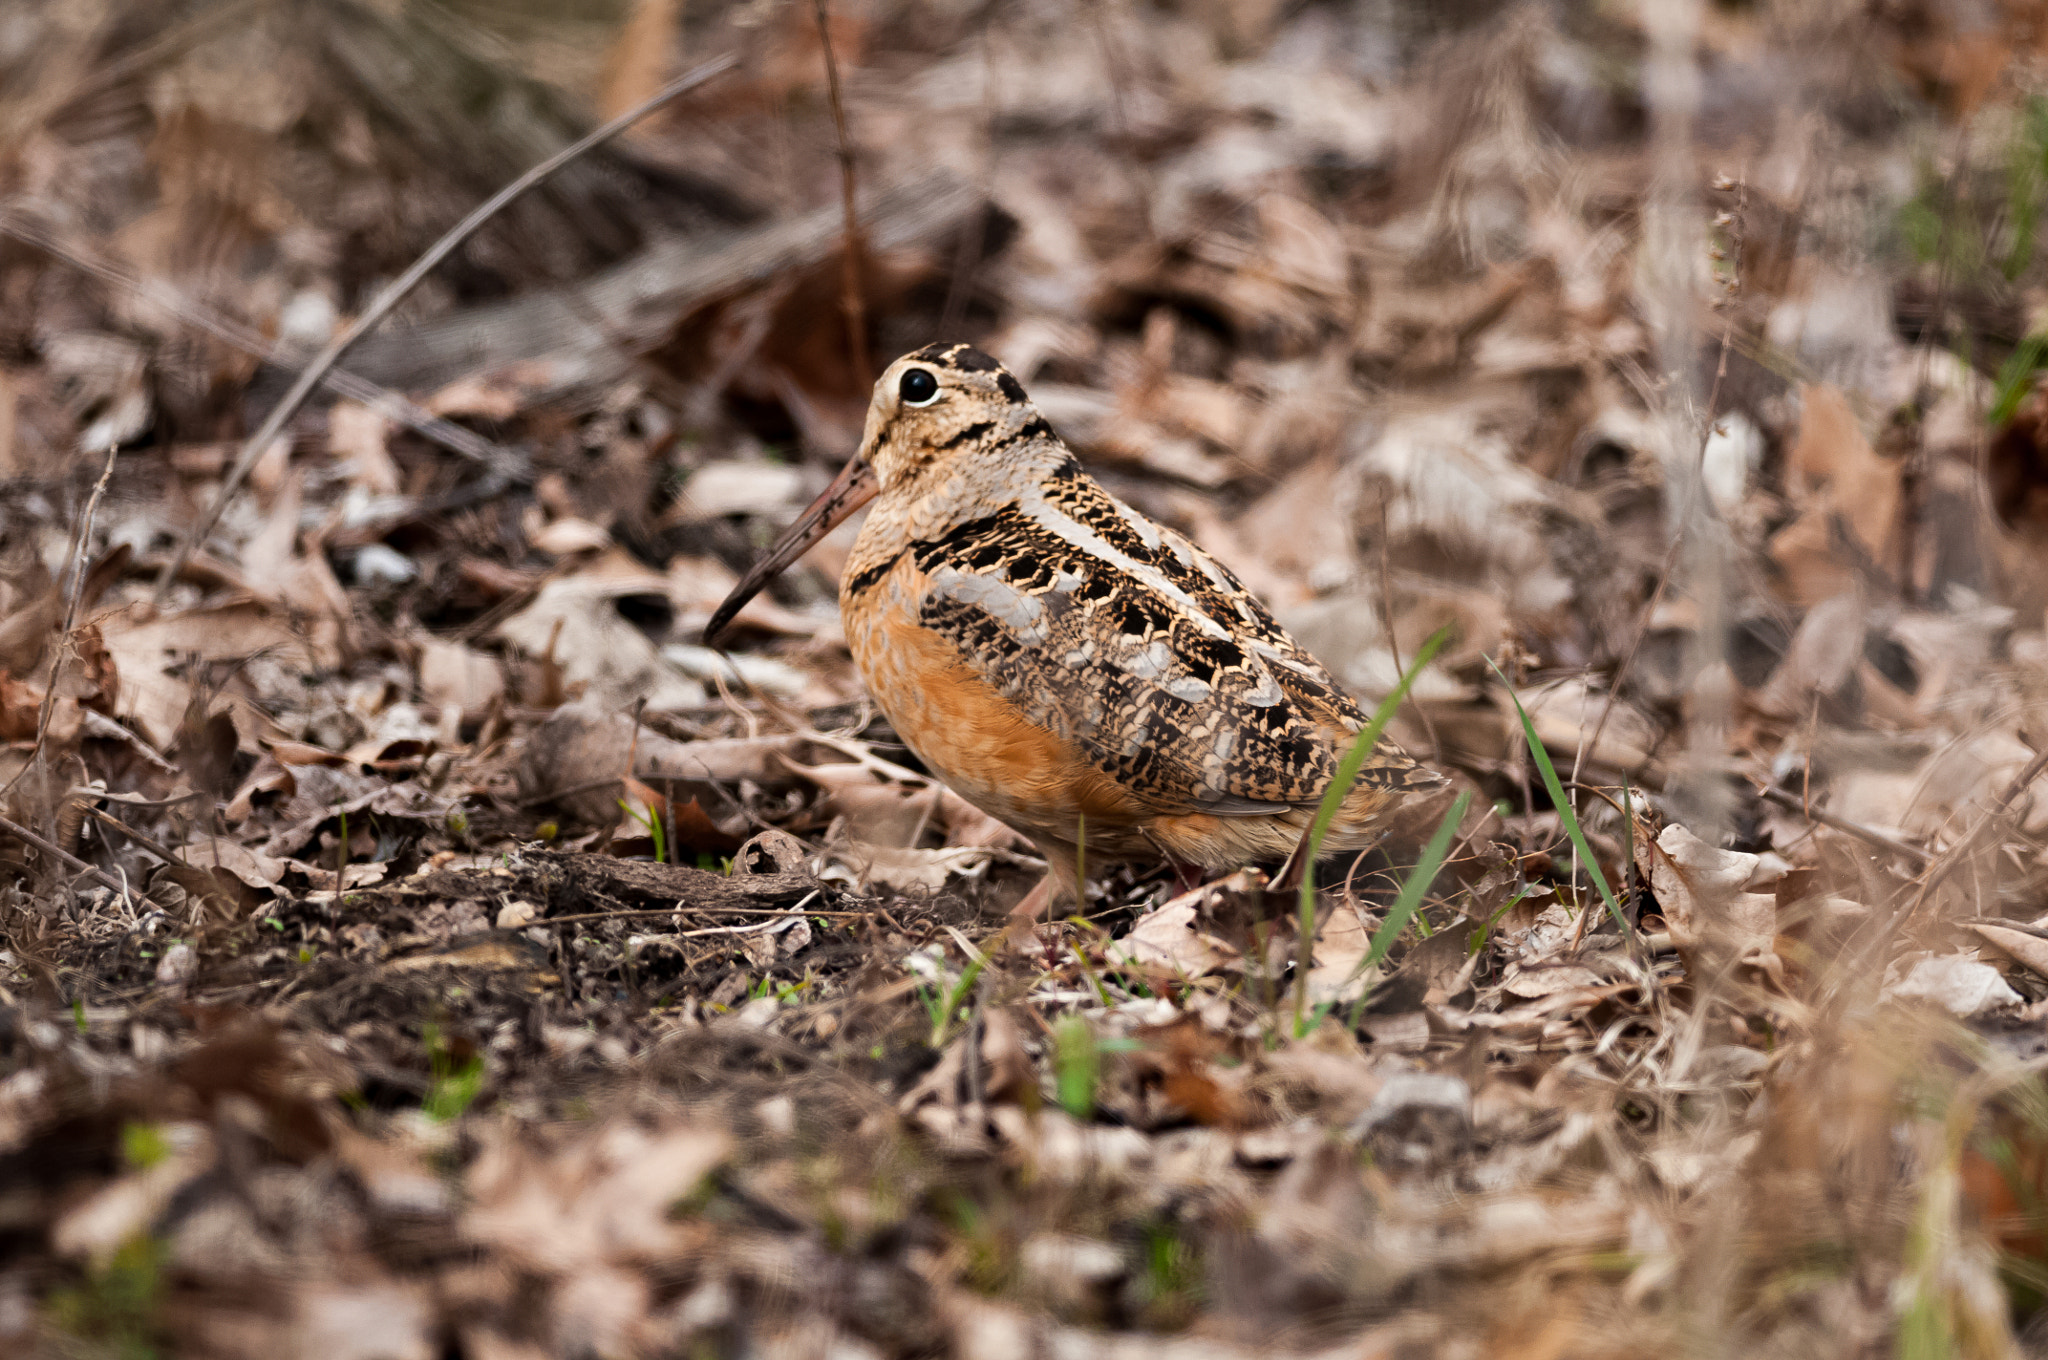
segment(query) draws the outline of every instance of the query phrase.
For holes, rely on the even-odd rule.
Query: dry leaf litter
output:
[[[2038,216],[2048,189],[2048,33],[2034,4],[1532,5],[612,0],[581,6],[85,2],[0,14],[0,1351],[45,1357],[1161,1357],[2028,1356],[2048,1351],[2048,417]],[[1448,626],[1392,730],[1457,784],[1357,861],[1325,864],[1312,930],[1252,872],[1184,892],[1145,867],[1095,867],[1087,913],[1020,943],[1002,916],[1041,871],[1024,842],[929,779],[861,696],[832,601],[844,532],[744,612],[730,656],[697,637],[737,574],[854,447],[868,392],[845,331],[841,180],[820,21],[839,71],[860,209],[857,278],[871,357],[962,337],[1001,357],[1112,489],[1228,560],[1368,703]],[[511,205],[405,299],[286,428],[160,600],[154,583],[296,371],[441,232],[523,169],[710,54],[739,64]],[[1475,795],[1413,920],[1387,920],[1454,793]],[[1569,792],[1560,807],[1530,752],[1517,702]]]

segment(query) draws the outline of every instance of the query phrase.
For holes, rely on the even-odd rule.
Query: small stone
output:
[[[498,929],[512,930],[523,928],[539,918],[540,910],[536,904],[522,900],[512,900],[501,907],[495,918],[495,924]]]

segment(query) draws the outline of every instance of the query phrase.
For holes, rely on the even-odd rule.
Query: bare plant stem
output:
[[[1908,917],[1918,913],[1940,884],[1960,866],[1966,857],[2003,818],[2015,800],[2048,769],[2048,746],[2044,746],[2007,786],[1976,825],[1937,859],[1927,863],[1928,873],[1916,896]]]
[[[382,292],[358,318],[334,337],[302,372],[255,433],[243,444],[212,503],[186,534],[159,577],[154,597],[159,605],[197,547],[204,541],[262,454],[352,345],[384,319],[434,268],[506,206],[584,154],[672,100],[734,67],[738,59],[729,53],[698,66],[648,99],[524,172],[452,228]]]
[[[842,286],[841,305],[848,333],[849,355],[857,385],[870,381],[872,375],[866,337],[867,321],[861,274],[862,247],[857,214],[857,177],[854,152],[845,113],[839,74],[830,32],[827,0],[813,0],[828,82],[829,100],[836,130],[845,225],[842,258]]]
[[[111,477],[118,451],[110,446],[105,467],[90,496],[67,555],[71,572],[65,613],[56,641],[49,680],[40,706],[36,730],[29,757],[22,767],[0,790],[0,798],[4,798],[27,773],[38,766],[53,712],[63,665],[70,648],[87,572],[86,560],[97,510]]]
[[[1685,540],[1686,516],[1678,516],[1671,544],[1651,597],[1643,611],[1624,657],[1611,682],[1590,740],[1581,745],[1575,758],[1572,778],[1575,783],[1587,748],[1596,748],[1626,679],[1666,592]],[[1737,203],[1732,219],[1733,262],[1737,271],[1723,300],[1723,306],[1731,306],[1740,293],[1741,277],[1740,271],[1747,203],[1747,174],[1737,181]],[[1731,316],[1724,318],[1715,375],[1703,413],[1710,430],[1727,370],[1735,320]]]

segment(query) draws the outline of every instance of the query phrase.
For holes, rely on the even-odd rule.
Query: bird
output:
[[[1165,861],[1187,882],[1257,863],[1298,867],[1307,829],[1343,757],[1367,721],[1358,703],[1230,570],[1188,538],[1119,500],[1087,473],[1012,372],[979,348],[952,342],[925,346],[890,363],[875,385],[858,450],[833,482],[758,559],[708,621],[704,638],[714,645],[744,603],[862,505],[870,508],[846,561],[838,595],[848,644],[860,677],[901,740],[954,793],[1025,836],[1046,858],[1048,874],[1012,911],[1025,919],[1080,900],[1085,862]],[[1363,849],[1377,842],[1396,803],[1447,782],[1388,740],[1373,749],[1322,841],[1327,852]]]

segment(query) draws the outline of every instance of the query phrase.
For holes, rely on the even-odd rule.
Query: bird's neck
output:
[[[1049,467],[1065,458],[1064,450],[1042,452],[1034,448],[1012,449],[999,457],[964,457],[923,465],[882,490],[874,500],[849,563],[885,560],[913,543],[938,540],[964,524],[983,519],[1036,496]]]

